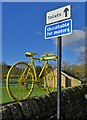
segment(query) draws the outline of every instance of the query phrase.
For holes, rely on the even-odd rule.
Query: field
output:
[[[0,105],[1,103],[5,103],[9,102],[14,101],[8,94],[6,88],[6,86],[4,85],[2,86],[0,86],[0,95],[2,95],[1,98],[3,99],[0,99]],[[47,91],[45,92],[40,90],[40,88],[36,85],[35,84],[34,89],[30,97],[33,96],[39,96],[49,93]],[[12,87],[14,91],[14,93],[18,93],[18,96],[20,96],[20,93],[16,91],[18,90],[14,89],[17,87],[13,86]],[[26,93],[25,92],[25,94],[26,94]]]

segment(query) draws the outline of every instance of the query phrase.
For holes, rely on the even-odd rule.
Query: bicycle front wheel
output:
[[[55,81],[54,70],[53,69],[49,64],[45,70],[44,84],[47,88],[49,92],[53,92],[55,89]]]
[[[8,93],[10,97],[17,101],[23,100],[28,98],[32,92],[33,91],[34,83],[34,78],[33,73],[30,67],[27,63],[23,62],[18,62],[12,66],[9,70],[7,76],[6,84],[7,90]]]

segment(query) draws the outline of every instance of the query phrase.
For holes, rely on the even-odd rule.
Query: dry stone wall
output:
[[[57,120],[57,92],[54,92],[47,95],[39,97],[32,97],[24,101],[17,102],[11,103],[4,105],[0,106],[0,116],[1,120]],[[87,94],[87,86],[85,83],[84,85],[72,88],[69,88],[63,91],[62,90],[61,97],[62,104],[61,109],[62,107],[61,113],[61,120],[86,120],[87,116],[87,101],[85,97],[85,94]]]
[[[63,91],[62,94],[61,100],[62,102],[62,111],[61,109],[62,113],[62,120],[87,120],[87,98],[86,100],[85,96],[87,93],[87,85],[84,84],[84,85],[72,88],[69,88]]]

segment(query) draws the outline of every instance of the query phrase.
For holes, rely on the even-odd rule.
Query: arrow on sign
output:
[[[67,17],[67,14],[69,10],[68,8],[65,8],[64,13],[65,13],[65,17]]]

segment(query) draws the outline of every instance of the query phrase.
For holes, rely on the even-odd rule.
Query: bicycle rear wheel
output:
[[[55,91],[55,79],[54,72],[53,68],[49,65],[48,65],[45,70],[44,84],[44,86],[46,86],[49,92],[51,92]]]
[[[23,100],[28,98],[32,92],[33,91],[34,83],[34,78],[33,73],[30,67],[27,63],[23,62],[18,62],[12,66],[9,70],[7,76],[6,83],[7,91],[10,97],[17,101]]]

